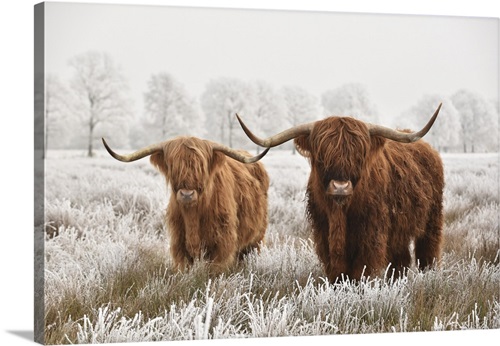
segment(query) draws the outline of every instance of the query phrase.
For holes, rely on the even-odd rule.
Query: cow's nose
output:
[[[186,200],[191,200],[193,198],[194,194],[194,190],[181,190],[179,191],[182,198]]]
[[[195,202],[196,202],[197,198],[197,196],[194,189],[193,190],[182,189],[177,192],[177,200],[178,202],[183,204],[190,205]]]
[[[353,191],[353,187],[351,181],[348,180],[346,181],[331,180],[328,186],[326,193],[333,196],[348,196],[352,195]]]

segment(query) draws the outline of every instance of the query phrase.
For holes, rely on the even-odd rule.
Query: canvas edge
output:
[[[45,143],[45,121],[44,117],[45,91],[45,46],[44,41],[45,7],[45,3],[39,3],[34,5],[34,341],[38,343],[44,344],[45,338],[45,317],[44,290],[44,229],[45,215],[44,211],[45,189],[44,155]]]

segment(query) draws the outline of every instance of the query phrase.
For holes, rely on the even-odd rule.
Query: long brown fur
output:
[[[416,258],[421,269],[427,268],[440,259],[442,239],[443,209],[442,205],[444,182],[443,167],[439,154],[422,140],[409,144],[401,143],[370,135],[367,127],[363,122],[347,117],[331,117],[317,122],[309,135],[295,138],[295,144],[299,152],[310,159],[311,171],[306,193],[308,217],[312,225],[316,252],[323,265],[329,280],[334,281],[342,275],[358,280],[363,276],[376,275],[390,265],[396,276],[411,265],[410,243],[414,241]],[[331,179],[343,181],[350,180],[353,184],[353,194],[340,203],[325,193]]]
[[[262,163],[245,164],[234,160],[217,151],[213,151],[211,142],[193,137],[180,137],[166,142],[163,152],[151,156],[150,161],[164,175],[172,193],[166,213],[166,219],[171,239],[170,251],[176,268],[182,270],[188,267],[197,259],[206,260],[214,272],[221,272],[232,266],[238,258],[253,249],[258,249],[264,237],[267,226],[267,193],[269,185],[269,179]],[[197,202],[188,206],[178,202],[176,196],[179,189],[191,189],[196,191]]]

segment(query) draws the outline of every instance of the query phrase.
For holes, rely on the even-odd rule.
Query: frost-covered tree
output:
[[[94,142],[106,134],[112,134],[113,142],[123,145],[128,139],[128,122],[131,113],[130,108],[131,106],[125,93],[128,89],[126,81],[121,71],[108,54],[101,52],[90,51],[76,56],[69,60],[69,64],[74,70],[74,75],[71,81],[71,87],[75,96],[75,102],[72,106],[74,114],[78,116],[87,132],[87,140],[88,156],[94,156]]]
[[[402,129],[409,129],[415,131],[420,130],[428,121],[433,114],[440,103],[442,103],[442,107],[436,120],[430,131],[425,135],[424,139],[432,145],[439,151],[445,151],[455,150],[460,144],[460,133],[461,129],[459,116],[458,112],[449,98],[439,95],[434,94],[423,96],[415,105],[406,111],[394,121],[395,127]]]
[[[287,122],[283,127],[284,128],[298,125],[304,123],[310,122],[318,119],[320,111],[319,108],[319,103],[317,98],[302,87],[294,86],[286,86],[282,88],[281,92],[285,101],[285,105],[286,109],[285,118]],[[295,146],[292,145],[293,154],[295,154]]]
[[[66,134],[68,128],[67,124],[69,121],[68,117],[69,113],[69,94],[67,89],[58,77],[53,74],[47,74],[45,82],[45,146],[45,153],[54,141],[55,146],[63,144],[68,137]]]
[[[268,136],[274,133],[279,128],[286,124],[285,116],[286,112],[286,105],[282,93],[277,92],[269,83],[260,80],[253,83],[253,91],[255,94],[255,104],[254,106],[255,110],[251,116],[255,125],[253,128],[255,132],[262,136]],[[257,150],[259,153],[259,146],[257,146]],[[246,116],[245,120],[251,117]]]
[[[468,90],[462,89],[452,95],[451,99],[459,114],[461,125],[461,139],[463,143],[463,152],[469,152],[493,150],[497,148],[498,115],[493,104],[478,94]]]
[[[323,107],[327,115],[346,116],[350,116],[365,121],[373,123],[378,123],[378,113],[376,107],[370,99],[368,91],[362,84],[356,83],[350,83],[341,86],[338,88],[326,91],[322,94],[321,101]]]
[[[148,141],[164,140],[179,135],[201,136],[204,132],[202,127],[204,120],[203,116],[197,106],[195,99],[188,94],[183,85],[167,73],[163,72],[152,75],[148,83],[148,89],[144,96],[146,118],[144,122],[144,127],[149,136]]]
[[[250,115],[254,114],[255,100],[255,94],[249,84],[238,79],[232,78],[222,77],[210,80],[206,86],[205,90],[201,97],[201,105],[206,117],[206,122],[207,136],[214,140],[232,147],[237,144],[248,143],[248,140],[244,133],[239,128],[235,115],[237,113],[245,119],[249,119],[248,124],[253,126],[256,123]]]

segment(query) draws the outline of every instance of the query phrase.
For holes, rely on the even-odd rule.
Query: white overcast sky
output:
[[[235,77],[248,81],[261,79],[267,81],[277,88],[287,85],[295,85],[303,87],[319,97],[324,91],[354,82],[365,85],[383,121],[399,114],[413,105],[426,93],[449,95],[461,88],[467,88],[489,99],[498,98],[499,23],[497,18],[489,18],[425,15],[365,14],[311,11],[190,8],[184,7],[63,3],[46,3],[46,72],[59,74],[64,80],[73,73],[67,62],[72,56],[90,50],[106,51],[121,68],[129,83],[137,115],[143,112],[142,99],[151,75],[162,71],[170,73],[183,84],[193,96],[199,97],[209,79],[220,77]]]

